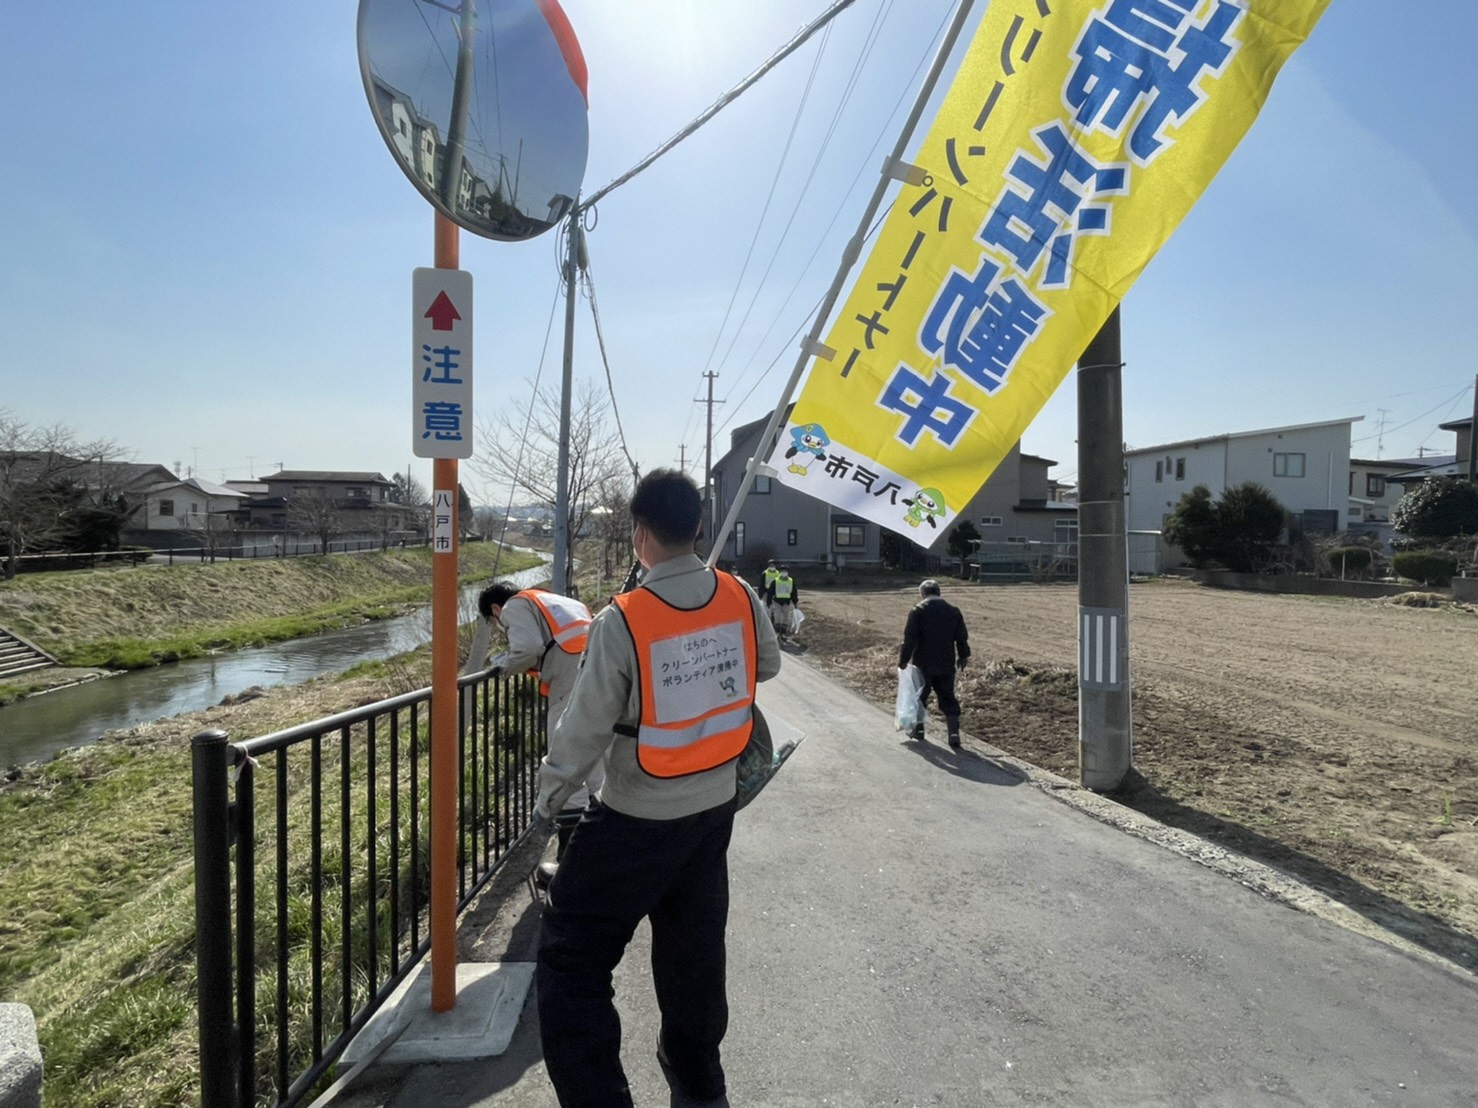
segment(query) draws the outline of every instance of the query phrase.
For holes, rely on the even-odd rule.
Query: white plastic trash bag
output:
[[[804,612],[796,606],[792,611],[790,633],[793,635],[799,633],[805,618]]]
[[[922,724],[924,712],[921,697],[926,682],[920,670],[911,664],[898,671],[898,689],[895,716],[895,728],[901,731],[910,731]]]

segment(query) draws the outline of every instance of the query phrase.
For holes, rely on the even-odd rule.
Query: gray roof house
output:
[[[750,570],[771,558],[796,565],[874,565],[882,563],[883,529],[877,524],[799,492],[767,476],[758,475],[720,556],[723,563]],[[983,544],[1075,541],[1077,506],[1053,499],[1057,485],[1046,474],[1055,461],[1021,453],[1019,442],[956,519],[974,522]],[[726,518],[750,457],[757,452],[768,416],[734,429],[729,450],[714,463],[713,483],[719,525]],[[902,535],[904,569],[932,570],[949,561],[946,530],[925,531],[922,526],[916,534]]]

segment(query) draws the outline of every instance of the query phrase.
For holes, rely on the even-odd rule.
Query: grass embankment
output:
[[[68,667],[137,668],[206,654],[211,651],[264,644],[397,614],[430,598],[431,554],[421,548],[361,554],[49,573],[22,576],[0,584],[0,623],[55,655]],[[501,551],[497,545],[472,543],[459,548],[459,573],[464,584],[538,564],[535,556]],[[25,678],[16,686],[0,686],[0,705],[25,691]]]
[[[190,736],[206,727],[220,727],[240,741],[429,683],[425,648],[406,658],[357,666],[350,672],[146,725],[21,770],[0,785],[0,992],[0,1000],[27,1003],[36,1014],[43,1053],[46,1103],[79,1108],[137,1108],[198,1103],[194,954],[194,906]],[[384,554],[29,576],[0,586],[0,622],[71,660],[117,654],[111,643],[130,642],[159,660],[181,643],[191,650],[284,637],[289,626],[323,629],[422,602],[429,594],[429,554],[395,550]],[[484,580],[493,572],[495,546],[463,546],[459,568],[463,581]],[[504,556],[496,572],[510,572],[538,561],[530,556]]]
[[[271,690],[261,697],[145,725],[21,770],[18,779],[0,785],[0,946],[0,999],[29,1005],[36,1015],[43,1056],[45,1103],[73,1108],[150,1108],[199,1104],[190,735],[208,726],[222,727],[235,739],[250,738],[404,690],[389,686],[403,676],[381,662],[357,667],[360,676],[322,678],[302,685]],[[405,669],[416,668],[412,680],[425,684],[424,647]],[[336,892],[326,881],[326,920],[337,921]],[[325,772],[336,774],[335,742],[326,743]],[[338,831],[329,829],[330,855],[337,847]],[[359,826],[353,841],[359,844],[368,831]]]

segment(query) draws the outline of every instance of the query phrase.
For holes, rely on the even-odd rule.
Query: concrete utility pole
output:
[[[1079,730],[1080,784],[1101,791],[1119,788],[1132,763],[1132,722],[1128,640],[1128,590],[1122,422],[1120,314],[1117,306],[1079,359],[1078,373],[1079,501]]]
[[[713,482],[712,450],[713,446],[713,406],[716,402],[713,396],[713,381],[719,375],[714,370],[702,374],[707,380],[707,396],[706,400],[707,412],[705,477],[705,485],[709,502],[709,516],[707,534],[711,553],[715,548],[719,518],[716,492]]]
[[[552,589],[555,593],[569,595],[572,544],[569,529],[570,506],[569,501],[569,449],[573,368],[573,338],[575,315],[577,273],[583,262],[581,207],[572,204],[567,223],[567,255],[563,270],[566,297],[565,326],[561,389],[560,420],[552,577]]]
[[[1468,451],[1468,469],[1467,473],[1470,483],[1478,483],[1478,448],[1478,417],[1478,375],[1475,375],[1474,392],[1474,403],[1472,421],[1469,428]]]

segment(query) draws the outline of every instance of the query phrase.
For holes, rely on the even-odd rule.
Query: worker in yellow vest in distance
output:
[[[766,596],[769,603],[769,615],[778,636],[782,639],[789,637],[793,632],[793,622],[799,601],[799,589],[790,575],[788,566],[780,566],[774,581],[767,585]]]
[[[763,572],[761,587],[759,591],[762,597],[768,597],[771,588],[780,573],[775,560],[770,559]]]

